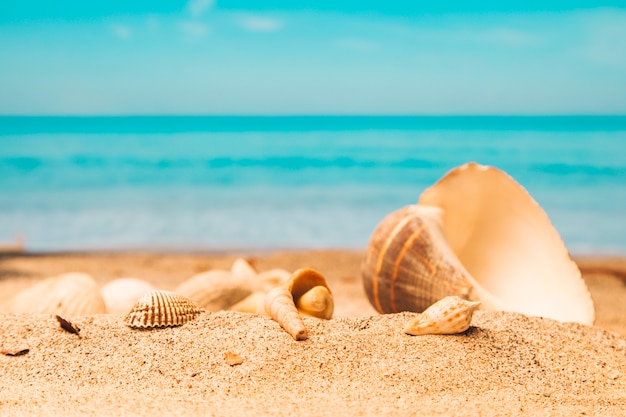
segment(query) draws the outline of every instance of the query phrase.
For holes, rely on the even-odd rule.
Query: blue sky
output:
[[[626,114],[626,2],[548,1],[475,2],[459,1],[422,2],[416,1],[336,1],[296,2],[283,0],[253,1],[200,0],[180,1],[60,1],[6,0],[0,6],[0,114],[473,114]]]

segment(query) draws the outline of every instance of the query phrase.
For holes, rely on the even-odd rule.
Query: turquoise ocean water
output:
[[[45,251],[111,249],[244,250],[295,248],[364,248],[373,229],[388,212],[415,202],[422,191],[455,166],[471,161],[497,166],[512,175],[542,204],[573,254],[626,254],[626,117],[29,117],[0,117],[0,244],[22,234],[28,250]]]

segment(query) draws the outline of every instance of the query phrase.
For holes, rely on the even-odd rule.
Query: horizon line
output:
[[[255,114],[243,113],[239,114],[197,113],[190,113],[186,114],[178,113],[161,113],[107,114],[0,114],[0,118],[105,118],[142,117],[148,118],[153,117],[186,117],[190,118],[197,117],[226,117],[271,118],[345,118],[350,117],[354,118],[367,117],[395,117],[399,118],[418,117],[447,117],[451,118],[456,117],[516,117],[522,118],[553,117],[626,117],[626,113],[572,113],[524,114],[514,113],[508,114],[478,113],[474,114],[470,113],[449,114],[445,113],[438,114],[418,113],[414,114],[408,113],[397,113],[392,114],[380,113],[356,114],[351,113],[333,114],[326,114],[322,113],[310,114],[305,113],[299,114],[283,114],[279,113],[275,114]]]

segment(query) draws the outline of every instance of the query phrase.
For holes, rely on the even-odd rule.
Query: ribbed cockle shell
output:
[[[449,296],[440,300],[429,307],[417,318],[409,322],[403,332],[412,335],[441,334],[455,334],[464,332],[469,328],[474,312],[481,303],[464,300],[455,296]]]
[[[164,327],[170,327],[182,325],[196,318],[203,310],[195,305],[190,299],[179,294],[167,291],[159,290],[154,290],[143,295],[137,302],[133,308],[126,317],[126,324],[133,328],[146,329]]]

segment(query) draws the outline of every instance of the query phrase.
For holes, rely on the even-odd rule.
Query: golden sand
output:
[[[469,331],[458,335],[408,336],[402,330],[415,313],[376,315],[364,296],[359,277],[360,253],[344,251],[303,251],[249,256],[258,271],[278,267],[292,270],[305,266],[316,268],[326,277],[336,297],[336,318],[329,321],[305,318],[310,339],[296,342],[270,318],[243,313],[223,312],[201,315],[197,320],[179,327],[154,330],[134,330],[126,326],[121,316],[98,315],[70,319],[80,330],[78,335],[64,330],[53,316],[0,314],[0,370],[0,416],[21,415],[61,416],[72,415],[174,415],[275,416],[312,415],[448,415],[471,416],[541,415],[626,415],[626,283],[611,271],[622,269],[626,264],[623,259],[578,259],[596,306],[597,318],[595,327],[509,313],[476,312]],[[102,285],[114,278],[129,276],[146,279],[163,289],[171,289],[194,273],[215,268],[228,269],[238,254],[167,254],[98,253],[45,255],[12,254],[0,257],[0,302],[43,277],[71,271],[88,272]]]

